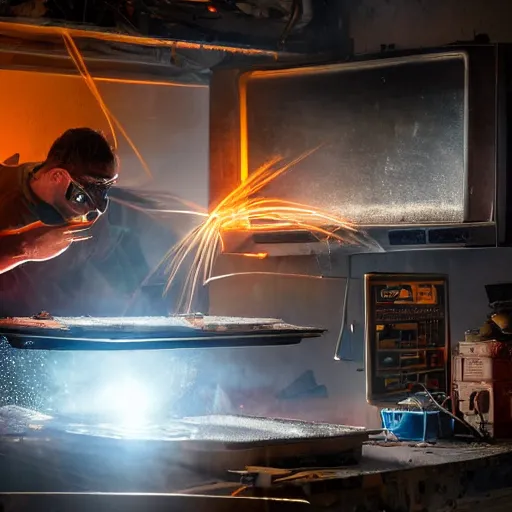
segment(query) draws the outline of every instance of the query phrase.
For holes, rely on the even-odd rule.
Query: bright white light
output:
[[[143,383],[130,379],[124,379],[111,384],[101,389],[98,399],[100,410],[115,422],[128,426],[134,426],[146,423],[154,405],[154,399],[150,391],[145,387]]]

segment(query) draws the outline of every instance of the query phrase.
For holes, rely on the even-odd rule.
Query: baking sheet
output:
[[[52,317],[48,316],[8,318],[0,319],[0,333],[14,348],[56,350],[134,350],[196,348],[210,348],[242,346],[281,345],[296,344],[306,337],[317,337],[324,333],[323,329],[290,325],[278,319],[241,318],[237,317],[215,317],[199,315],[190,316],[148,317]]]
[[[297,442],[365,435],[366,429],[359,427],[281,419],[228,415],[213,415],[197,417],[185,418],[178,420],[171,420],[165,424],[140,427],[121,426],[112,424],[102,424],[72,423],[59,426],[57,422],[50,425],[54,429],[62,429],[68,433],[108,438],[146,440],[168,440],[189,441],[223,449],[239,449],[265,445],[292,444]]]
[[[143,441],[190,441],[210,443],[229,449],[237,449],[262,445],[293,443],[300,441],[367,435],[367,430],[363,427],[349,426],[334,424],[274,418],[233,415],[212,415],[173,419],[157,424],[124,424],[102,423],[99,417],[80,418],[76,417],[51,416],[34,410],[13,405],[0,407],[0,436],[19,435],[28,435],[35,436],[44,431],[44,437],[52,432],[93,437]]]
[[[0,501],[7,504],[6,510],[10,512],[32,512],[44,510],[50,510],[54,512],[89,512],[93,510],[97,512],[138,512],[142,510],[150,510],[154,512],[185,511],[204,512],[238,512],[242,510],[246,512],[298,512],[310,510],[310,505],[306,500],[298,499],[266,498],[215,496],[182,495],[178,494],[135,494],[131,493],[121,494],[88,493],[84,492],[62,493],[50,492],[52,493],[28,493],[0,495]]]
[[[116,453],[126,453],[135,465],[138,457],[146,458],[149,452],[172,463],[211,474],[223,474],[229,470],[240,470],[248,466],[295,467],[333,465],[339,465],[359,459],[363,442],[368,439],[368,432],[365,428],[291,420],[227,415],[216,415],[170,420],[146,425],[102,423],[98,419],[90,417],[84,419],[45,416],[37,412],[15,406],[0,407],[0,444],[7,439],[22,438],[33,446],[57,446],[62,455],[108,457]]]

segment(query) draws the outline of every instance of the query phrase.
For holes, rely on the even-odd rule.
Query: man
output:
[[[0,275],[28,261],[46,261],[64,253],[73,242],[89,239],[85,230],[108,208],[108,191],[117,178],[117,160],[107,140],[98,132],[88,128],[75,128],[67,131],[54,142],[45,161],[38,164],[29,163],[18,165],[0,165]]]

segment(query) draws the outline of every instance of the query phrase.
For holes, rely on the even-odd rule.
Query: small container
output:
[[[454,433],[454,426],[455,420],[447,414],[443,412],[440,412],[439,417],[439,429],[438,434],[440,439],[448,439],[453,437]]]
[[[493,357],[496,351],[496,342],[489,340],[490,341],[470,342],[459,342],[458,345],[457,355],[464,356],[474,356]]]
[[[440,424],[440,416],[439,411],[411,411],[391,409],[385,409],[381,410],[382,427],[393,433],[399,440],[406,441],[413,441],[434,442],[439,438]]]
[[[467,330],[465,333],[465,342],[478,342],[482,341],[482,337],[479,329],[470,329],[472,330]]]

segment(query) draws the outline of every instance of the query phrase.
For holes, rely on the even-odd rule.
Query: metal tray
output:
[[[260,466],[288,468],[322,466],[338,466],[359,460],[363,443],[368,439],[369,432],[364,428],[293,420],[226,415],[215,415],[172,420],[147,426],[106,424],[91,418],[81,420],[77,418],[45,417],[33,411],[15,406],[0,407],[0,443],[4,452],[16,450],[17,455],[12,459],[25,459],[18,452],[28,446],[33,453],[44,454],[45,464],[52,465],[52,461],[71,467],[78,464],[83,468],[99,468],[105,465],[100,461],[107,457],[109,466],[129,468],[139,468],[151,462],[161,467],[179,466],[210,474],[225,475],[228,470],[243,470],[247,466]],[[137,470],[138,478],[148,478],[147,474]],[[133,480],[135,476],[132,471],[127,478]],[[23,438],[22,444],[13,441]]]
[[[0,319],[0,333],[13,348],[28,349],[61,350],[138,350],[200,348],[209,348],[298,344],[304,338],[321,336],[326,330],[312,327],[303,327],[287,324],[278,319],[259,319],[228,317],[211,317],[198,315],[167,317],[58,317],[54,318],[28,317]]]
[[[141,494],[137,493],[117,494],[79,493],[10,493],[0,494],[0,508],[6,512],[38,512],[42,510],[50,510],[54,512],[89,512],[93,510],[97,512],[134,512],[142,510],[150,510],[154,512],[186,511],[203,512],[238,512],[242,510],[246,512],[300,512],[311,508],[307,501],[299,499],[227,497],[215,496],[201,496],[173,494]]]

